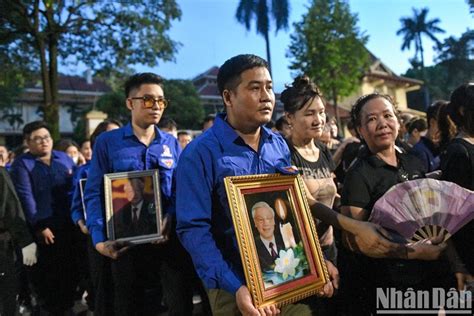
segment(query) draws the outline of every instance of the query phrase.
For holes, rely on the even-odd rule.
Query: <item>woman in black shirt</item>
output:
[[[458,135],[449,143],[446,149],[441,156],[441,161],[442,179],[453,182],[470,190],[474,190],[474,83],[469,83],[460,86],[452,93],[449,108],[450,112],[450,116],[456,125],[459,131]],[[470,274],[474,275],[474,251],[471,243],[474,238],[474,222],[472,221],[454,235],[453,239],[457,251]],[[466,278],[472,282],[472,276]],[[462,287],[461,283],[458,287]]]
[[[353,106],[351,114],[356,130],[363,140],[365,148],[361,151],[356,161],[347,172],[341,199],[341,212],[345,215],[366,222],[376,201],[395,184],[405,181],[423,177],[425,171],[422,165],[416,158],[404,153],[395,145],[400,125],[393,102],[389,96],[374,93],[360,97]],[[366,286],[366,291],[360,299],[365,300],[365,304],[355,302],[352,314],[357,315],[366,314],[374,309],[376,288],[423,289],[434,287],[445,287],[450,285],[444,283],[447,267],[440,270],[441,266],[446,264],[439,261],[429,263],[421,260],[436,260],[443,248],[425,243],[406,245],[407,253],[400,259],[372,259],[356,253],[346,253],[345,259],[346,269],[342,276],[354,277],[347,288],[347,292],[360,296],[361,292],[360,284]],[[345,235],[345,240],[349,248],[354,251],[351,241],[351,236]],[[369,310],[359,310],[362,305],[371,305]]]
[[[287,140],[291,154],[292,164],[296,167],[303,178],[310,193],[314,199],[332,209],[337,192],[334,180],[334,174],[335,166],[328,148],[317,140],[321,137],[326,121],[325,106],[320,92],[316,85],[306,76],[299,76],[281,93],[281,101],[283,102],[287,120],[292,130]],[[337,252],[335,246],[332,227],[318,221],[318,233],[320,242],[327,259],[336,265],[336,256]]]

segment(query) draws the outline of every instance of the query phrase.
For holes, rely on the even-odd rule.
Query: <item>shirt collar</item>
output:
[[[364,145],[364,146],[361,150],[361,157],[363,158],[365,157],[369,163],[370,164],[374,167],[377,168],[385,166],[389,166],[387,163],[381,159],[371,152],[370,151],[366,145]],[[404,155],[401,155],[402,151],[398,146],[395,146],[395,152],[398,160],[402,165],[405,160],[405,159]]]
[[[132,137],[136,137],[133,131],[132,125],[131,122],[128,122],[123,128],[123,137],[125,138]],[[157,142],[160,143],[163,138],[163,132],[155,125],[154,124],[155,133],[155,137],[153,141],[153,142]]]
[[[211,129],[213,130],[216,137],[222,146],[225,148],[230,145],[243,145],[244,141],[243,140],[230,125],[226,120],[226,113],[219,113],[216,117],[215,121]],[[271,130],[262,125],[261,130],[261,140],[266,143],[271,141],[273,137]]]

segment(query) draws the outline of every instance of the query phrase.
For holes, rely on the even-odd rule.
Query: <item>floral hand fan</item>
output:
[[[431,179],[418,179],[397,184],[384,194],[375,204],[369,220],[397,233],[404,237],[408,242],[444,235],[444,240],[446,240],[463,226],[474,219],[474,192],[450,182]]]

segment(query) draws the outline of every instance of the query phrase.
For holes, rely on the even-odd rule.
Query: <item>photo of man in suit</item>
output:
[[[114,218],[115,226],[115,239],[139,236],[153,234],[157,232],[156,212],[154,203],[144,198],[144,190],[145,184],[143,178],[130,178],[124,185],[123,189],[128,203],[115,212]]]
[[[275,221],[275,213],[268,203],[261,201],[253,204],[251,211],[252,218],[259,235],[255,237],[256,247],[262,272],[271,270],[275,264],[275,261],[278,257],[280,250],[285,250],[284,242],[279,229],[274,230],[276,226]]]

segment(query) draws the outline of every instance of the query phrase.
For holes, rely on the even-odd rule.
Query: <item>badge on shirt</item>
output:
[[[169,168],[171,168],[173,166],[174,160],[175,159],[161,159],[161,162]]]
[[[163,151],[161,155],[161,157],[173,157],[170,149],[167,145],[163,145]]]

